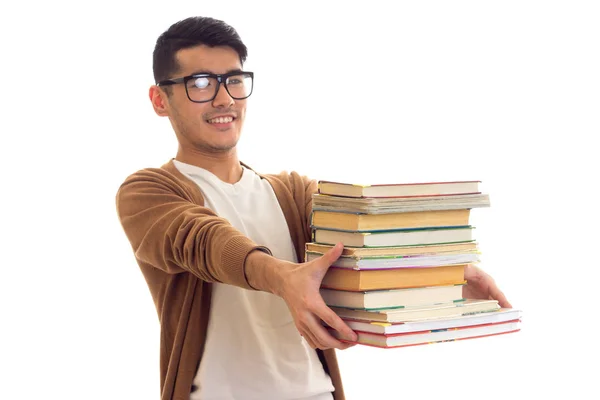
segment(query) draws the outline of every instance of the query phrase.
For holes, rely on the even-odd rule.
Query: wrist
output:
[[[280,272],[281,272],[280,261],[267,253],[260,250],[254,250],[247,257],[245,265],[245,271],[247,280],[249,284],[253,289],[267,292],[279,295],[281,287],[282,280]]]

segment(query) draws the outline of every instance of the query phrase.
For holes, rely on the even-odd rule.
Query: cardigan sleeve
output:
[[[307,231],[311,232],[312,208],[312,195],[316,193],[318,185],[316,179],[311,179],[305,176],[302,177],[305,193],[305,211],[307,227]],[[311,240],[310,235],[308,239],[309,242]]]
[[[192,200],[193,196],[170,175],[159,169],[145,169],[130,175],[120,186],[116,195],[116,207],[119,220],[137,259],[170,274],[174,274],[187,271],[205,281],[230,284],[252,290],[245,273],[245,262],[248,255],[254,250],[260,250],[272,254],[268,248],[258,245],[232,226],[226,219],[219,217],[211,210]]]

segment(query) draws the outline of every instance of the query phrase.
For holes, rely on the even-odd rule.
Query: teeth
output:
[[[233,117],[218,117],[216,118],[214,118],[207,121],[210,123],[229,123],[233,121]]]

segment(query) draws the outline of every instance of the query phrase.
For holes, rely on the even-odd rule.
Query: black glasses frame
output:
[[[196,103],[212,102],[218,93],[221,84],[223,84],[230,97],[237,100],[242,100],[247,98],[253,93],[254,79],[254,73],[247,71],[234,71],[224,74],[200,73],[178,78],[164,80],[157,83],[157,86],[165,86],[183,83],[186,91],[186,94],[189,100]],[[215,78],[217,81],[217,86],[215,91],[213,97],[207,100],[198,101],[191,98],[188,92],[187,82],[190,80],[201,77]],[[227,78],[238,75],[248,75],[252,80],[252,86],[250,91],[247,96],[241,97],[236,97],[231,94],[227,86]]]

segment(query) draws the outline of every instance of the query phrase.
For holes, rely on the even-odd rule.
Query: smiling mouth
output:
[[[232,116],[227,116],[223,117],[218,117],[210,119],[207,120],[208,123],[213,124],[227,124],[233,122],[236,118]]]

